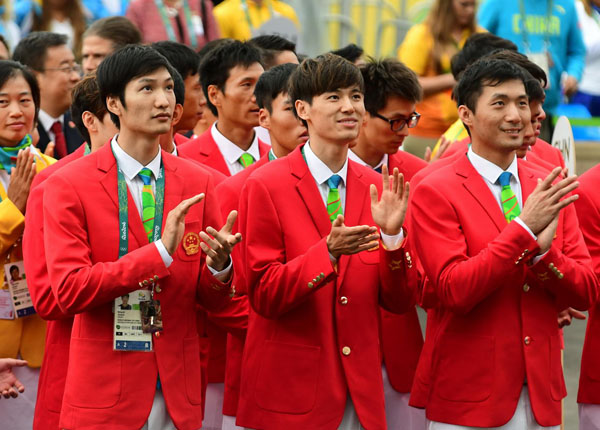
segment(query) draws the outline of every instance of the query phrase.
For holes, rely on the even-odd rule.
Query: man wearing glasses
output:
[[[41,99],[38,126],[39,140],[37,147],[43,152],[51,141],[55,143],[54,158],[61,158],[74,151],[83,143],[83,139],[76,129],[70,117],[69,108],[71,104],[71,93],[73,88],[81,78],[81,68],[76,62],[72,51],[67,44],[67,39],[65,35],[49,32],[33,32],[21,40],[15,49],[13,59],[31,68],[39,82]]]
[[[422,89],[414,72],[402,63],[392,58],[380,61],[371,61],[362,66],[361,70],[365,84],[365,94],[364,101],[366,112],[356,146],[349,151],[350,159],[380,172],[384,163],[391,173],[396,167],[404,176],[404,180],[410,181],[413,175],[428,164],[424,160],[399,149],[409,132],[409,128],[415,128],[421,116],[415,111],[415,104],[422,98]],[[405,428],[410,430],[425,428],[425,417],[423,411],[407,406],[416,367],[423,344],[423,338],[414,306],[410,311],[401,315],[392,313],[380,308],[381,320],[381,340],[383,356],[382,370],[384,385],[386,417],[388,428]]]

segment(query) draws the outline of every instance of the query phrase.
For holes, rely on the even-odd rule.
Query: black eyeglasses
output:
[[[409,117],[403,118],[390,119],[383,116],[377,113],[376,112],[375,116],[383,120],[388,122],[392,131],[395,132],[402,130],[406,125],[408,128],[412,128],[416,127],[418,123],[421,116],[418,112],[413,112]]]

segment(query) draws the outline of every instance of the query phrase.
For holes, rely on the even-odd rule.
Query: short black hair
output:
[[[106,106],[101,97],[95,73],[91,73],[82,78],[75,86],[72,93],[72,103],[70,108],[72,119],[75,125],[85,141],[91,144],[89,132],[83,122],[82,116],[85,111],[88,111],[102,121],[107,111]]]
[[[67,35],[44,31],[30,33],[24,38],[20,40],[13,53],[13,60],[25,65],[36,71],[43,71],[45,62],[47,57],[47,51],[49,48],[66,45],[68,41]]]
[[[234,39],[228,38],[222,38],[218,39],[212,40],[208,42],[199,50],[197,54],[200,60],[200,61],[211,51],[217,47],[223,44],[229,43],[234,41]]]
[[[138,45],[128,45],[116,51],[105,58],[100,64],[97,70],[97,80],[103,102],[106,104],[107,97],[112,96],[118,96],[123,106],[126,106],[125,99],[125,89],[128,83],[134,79],[151,73],[161,68],[166,68],[173,78],[175,75],[175,71],[166,58],[161,54],[150,46]],[[109,111],[111,119],[117,127],[121,127],[118,116]]]
[[[520,80],[524,86],[527,79],[524,69],[506,60],[491,59],[484,57],[470,65],[463,73],[454,90],[455,94],[455,98],[458,106],[464,105],[474,113],[477,101],[483,90],[483,86],[496,86],[508,81],[515,80]]]
[[[150,46],[166,57],[169,62],[179,73],[184,81],[188,76],[198,74],[200,59],[197,53],[189,47],[180,43],[172,41],[162,41],[151,44]]]
[[[275,66],[276,59],[279,54],[284,51],[292,51],[295,55],[296,44],[280,36],[272,34],[274,35],[263,35],[252,38],[248,42],[259,49],[261,54],[261,61],[266,70]]]
[[[256,63],[261,64],[260,59],[260,53],[258,49],[247,42],[232,40],[231,42],[221,43],[211,50],[202,58],[199,69],[200,73],[200,79],[205,96],[207,100],[207,104],[213,114],[218,115],[217,109],[210,101],[208,94],[208,86],[215,85],[223,92],[225,92],[225,84],[230,75],[230,70],[238,66],[247,68]]]
[[[287,93],[288,89],[288,82],[292,73],[299,66],[296,64],[288,63],[286,64],[278,65],[263,73],[256,84],[254,93],[256,98],[257,105],[261,108],[266,108],[270,114],[272,112],[272,106],[273,100],[277,98],[282,93]]]
[[[547,77],[545,71],[540,67],[534,63],[524,54],[510,50],[496,50],[489,55],[488,58],[499,59],[508,61],[519,66],[528,72],[532,78],[538,81],[544,88],[547,84]]]
[[[421,100],[423,92],[417,76],[412,70],[398,60],[392,59],[376,60],[369,57],[367,63],[360,67],[365,85],[365,91],[364,102],[366,111],[373,115],[377,114],[380,110],[384,108],[390,96],[396,96],[409,101],[415,103]]]
[[[360,91],[364,93],[364,81],[361,73],[358,67],[349,61],[337,55],[331,53],[327,53],[313,58],[309,58],[303,61],[294,71],[290,77],[288,87],[288,92],[293,108],[294,113],[299,119],[295,106],[295,100],[302,100],[312,104],[314,97],[331,91],[358,86]],[[301,121],[306,125],[304,120]]]
[[[476,33],[470,36],[466,41],[461,51],[454,55],[451,61],[451,70],[455,80],[459,79],[462,72],[471,64],[477,60],[499,49],[514,51],[518,51],[518,47],[511,41],[487,32],[485,33]]]
[[[97,36],[103,39],[110,40],[113,46],[113,50],[117,50],[129,44],[140,44],[142,41],[142,34],[136,25],[127,18],[123,16],[110,16],[112,17],[103,18],[93,22],[83,34],[82,39],[91,36]]]
[[[184,105],[185,99],[185,85],[184,81],[179,72],[175,69],[172,75],[174,83],[173,89],[175,97],[176,104]]]
[[[35,115],[34,120],[37,122],[40,105],[40,89],[36,78],[29,69],[29,68],[18,62],[9,60],[0,60],[0,89],[4,86],[9,79],[14,78],[21,75],[29,85],[35,108]]]
[[[353,43],[351,43],[340,49],[331,51],[331,53],[342,57],[346,59],[352,63],[355,63],[364,53],[363,48]]]

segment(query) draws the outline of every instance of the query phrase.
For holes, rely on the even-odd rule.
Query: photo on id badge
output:
[[[15,262],[10,262],[4,265],[5,282],[8,286],[8,293],[5,290],[4,296],[9,294],[10,306],[14,312],[11,313],[5,297],[0,301],[0,318],[7,318],[12,319],[14,315],[18,318],[36,313],[32,301],[27,285],[23,261],[17,261]]]

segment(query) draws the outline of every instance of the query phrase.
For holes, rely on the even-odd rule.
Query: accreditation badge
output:
[[[122,296],[115,299],[114,308],[113,349],[119,351],[138,351],[147,352],[152,351],[152,332],[143,330],[143,320],[142,303],[152,301],[151,295],[151,291],[144,289],[140,289]],[[162,324],[162,313],[161,315],[161,326]]]
[[[534,53],[528,53],[527,56],[529,60],[538,66],[543,70],[546,75],[547,79],[547,84],[545,88],[546,89],[550,88],[550,84],[551,80],[550,75],[550,70],[551,60],[549,52],[545,51],[546,52]]]
[[[10,315],[7,308],[5,297],[4,300],[0,299],[0,318],[6,319],[21,318],[36,313],[27,285],[23,261],[17,261],[8,263],[4,265],[4,271],[10,299],[10,304],[14,312]]]

